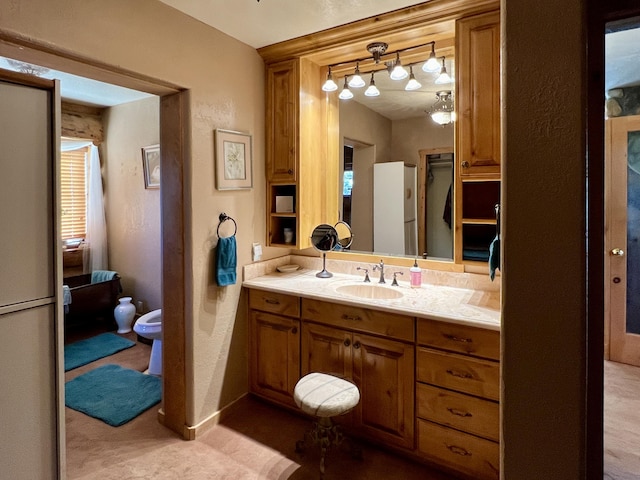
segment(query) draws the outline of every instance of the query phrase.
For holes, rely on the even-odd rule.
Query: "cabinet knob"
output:
[[[355,341],[353,345],[354,349],[359,349],[361,345],[359,341]]]
[[[624,250],[623,250],[619,248],[615,248],[610,251],[611,255],[616,256],[624,256],[625,253]]]
[[[293,327],[292,330],[292,334],[297,334],[297,327]]]
[[[348,338],[344,340],[344,346],[348,347],[348,345],[349,347],[351,343],[349,339]]]
[[[288,169],[287,173],[290,175],[293,174],[293,170],[292,169]]]
[[[470,164],[469,161],[463,161],[461,164],[462,168],[469,168]]]

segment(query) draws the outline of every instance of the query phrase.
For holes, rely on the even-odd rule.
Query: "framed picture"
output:
[[[146,147],[142,147],[142,151],[143,169],[145,185],[145,189],[156,189],[160,188],[160,145],[153,145]]]
[[[245,133],[219,129],[215,129],[215,161],[216,189],[221,190],[248,189],[252,188],[252,147],[251,143],[252,139],[251,135]]]

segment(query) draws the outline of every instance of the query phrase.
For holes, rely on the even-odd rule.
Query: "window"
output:
[[[86,180],[86,157],[89,151],[87,147],[75,150],[61,153],[61,236],[62,240],[79,239],[83,239],[86,235],[86,215],[87,203]]]

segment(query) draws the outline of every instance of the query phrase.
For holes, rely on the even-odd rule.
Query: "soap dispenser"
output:
[[[410,286],[413,288],[420,288],[422,284],[422,272],[421,268],[417,265],[417,259],[416,259],[413,266],[410,269]]]

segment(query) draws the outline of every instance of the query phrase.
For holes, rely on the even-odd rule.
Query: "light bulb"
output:
[[[350,90],[347,81],[347,77],[345,77],[345,80],[343,90],[339,93],[339,98],[345,100],[353,98],[353,94]]]
[[[350,78],[348,83],[349,87],[355,88],[359,88],[364,87],[366,83],[365,82],[360,75],[359,66],[357,63],[354,75]]]
[[[416,80],[414,74],[412,70],[412,67],[410,67],[410,77],[409,81],[405,87],[405,90],[410,91],[419,89],[422,85]]]
[[[446,70],[447,69],[443,67],[438,77],[435,81],[436,84],[443,84],[452,83],[452,79],[449,75]]]
[[[401,80],[407,78],[409,75],[407,71],[403,68],[400,60],[399,53],[397,53],[397,57],[395,62],[394,65],[395,65],[389,77],[393,80]]]
[[[322,89],[323,91],[328,92],[334,91],[338,89],[338,88],[337,84],[333,81],[331,72],[331,68],[329,66],[329,69],[326,82],[323,84]]]
[[[422,70],[429,73],[433,73],[437,72],[440,68],[440,63],[437,58],[435,52],[435,43],[432,43],[432,49],[428,59],[422,66]]]
[[[365,96],[372,97],[381,95],[380,94],[380,92],[375,85],[374,76],[373,72],[372,74],[370,84],[366,91],[365,92]]]
[[[447,72],[445,65],[445,57],[442,57],[442,66],[439,75],[435,81],[436,84],[441,84],[452,83],[453,79],[451,78]]]

